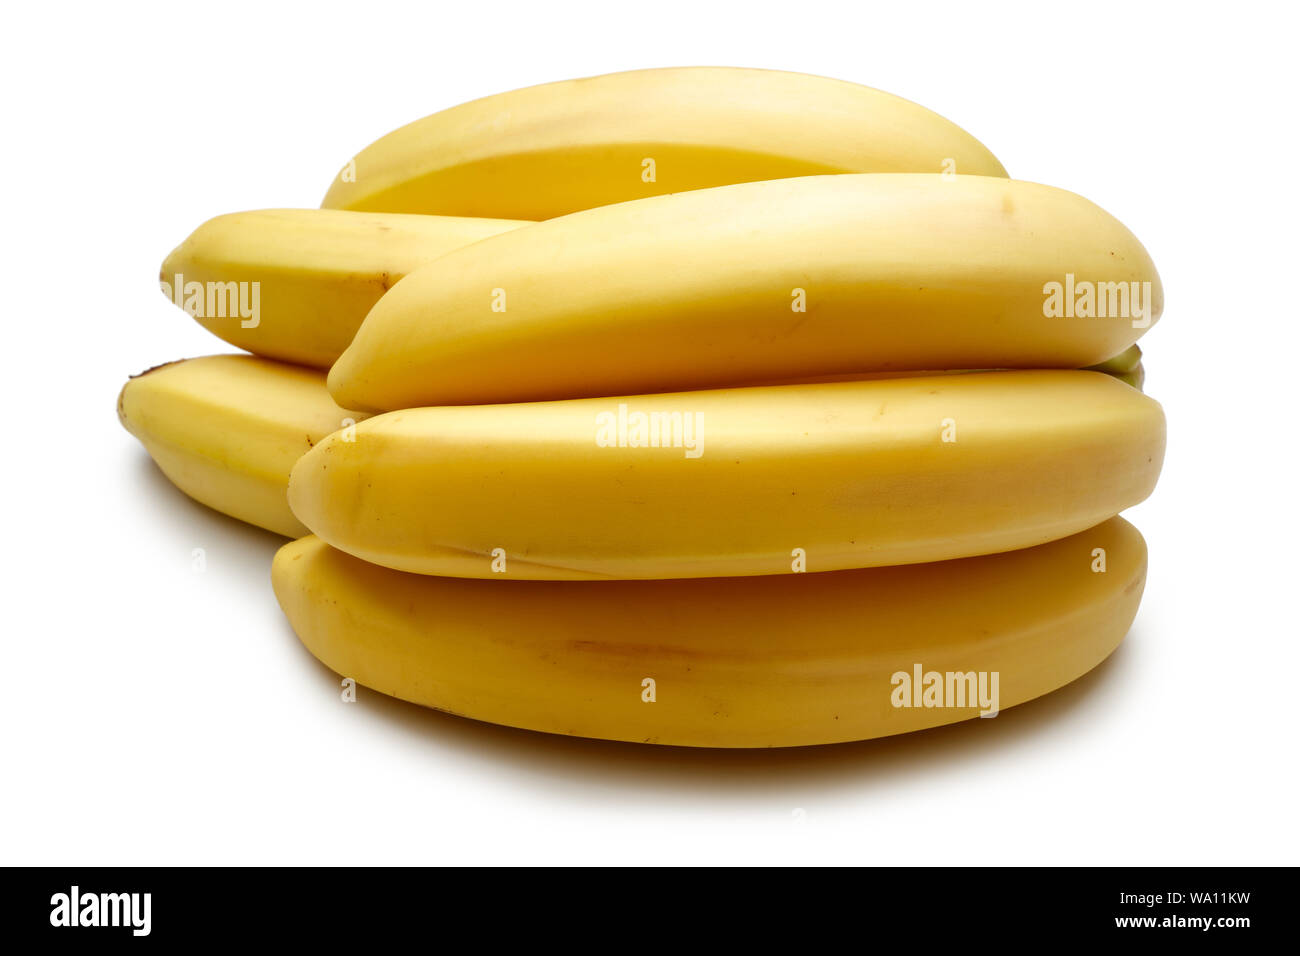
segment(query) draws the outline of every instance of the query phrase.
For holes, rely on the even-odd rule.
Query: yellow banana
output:
[[[350,423],[366,418],[366,414],[340,409],[324,389],[324,372],[248,356],[218,355],[169,363],[132,378],[118,396],[118,414],[124,426],[142,442],[159,467],[177,487],[203,504],[244,521],[293,538],[307,533],[288,508],[286,493],[290,468],[301,455],[338,428],[346,439]]]
[[[168,297],[224,341],[260,355],[327,369],[348,345],[367,312],[391,286],[412,270],[456,248],[526,224],[514,221],[298,209],[270,209],[222,215],[203,224],[165,259],[159,278]]]
[[[600,205],[727,184],[817,174],[863,172],[926,172],[1005,176],[1005,169],[983,145],[956,125],[921,106],[869,87],[805,74],[733,68],[675,68],[620,73],[547,84],[486,97],[428,116],[380,138],[343,167],[322,203],[329,208],[541,220]]]
[[[327,667],[374,690],[465,717],[551,733],[673,745],[712,747],[767,747],[823,744],[897,734],[993,713],[1054,690],[1097,666],[1121,642],[1136,613],[1146,575],[1146,545],[1135,527],[1117,517],[1082,533],[1035,548],[950,562],[761,579],[743,578],[642,582],[492,582],[411,575],[367,564],[310,537],[284,545],[275,557],[271,576],[277,598],[301,640]]]
[[[298,455],[347,420],[364,420],[368,414],[341,410],[329,397],[322,372],[243,356],[214,356],[171,363],[133,378],[120,394],[119,413],[125,426],[140,438],[176,484],[218,510],[293,537],[307,532],[289,510],[286,497],[291,465]],[[269,437],[284,435],[288,446]],[[210,447],[206,455],[197,450],[203,445]]]
[[[533,579],[665,578],[785,573],[801,564],[811,571],[932,561],[1031,546],[1087,528],[1146,498],[1155,483],[1164,453],[1164,416],[1159,404],[1103,373],[1046,369],[519,404],[406,409],[358,425],[353,442],[332,435],[300,460],[291,474],[289,500],[296,517],[329,544],[379,565],[430,574]]]
[[[920,369],[1084,367],[1127,349],[1160,314],[1164,299],[1153,263],[1137,239],[1109,214],[1077,195],[1047,186],[988,177],[882,174],[811,177],[727,186],[594,209],[500,235],[450,253],[407,276],[376,304],[329,375],[330,391],[345,406],[378,410],[429,405],[511,402],[692,389],[851,372]]]

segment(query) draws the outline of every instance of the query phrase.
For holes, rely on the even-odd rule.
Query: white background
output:
[[[76,864],[311,862],[1297,864],[1296,741],[1300,664],[1296,603],[1297,156],[1294,10],[1285,5],[1133,4],[924,4],[474,3],[393,7],[372,1],[284,10],[271,3],[143,6],[22,4],[5,12],[3,261],[5,265],[4,648],[0,706],[0,855],[5,863]],[[1020,178],[1067,187],[1098,202],[1140,235],[1160,267],[1168,302],[1163,320],[1144,340],[1149,392],[1166,406],[1169,450],[1158,492],[1130,515],[1151,545],[1148,593],[1132,633],[1108,664],[1063,691],[991,719],[885,741],[807,750],[718,754],[564,739],[470,723],[362,692],[354,707],[339,702],[338,680],[300,647],[272,597],[267,568],[280,539],[198,507],[173,489],[115,420],[115,395],[128,374],[173,358],[230,350],[162,298],[156,281],[161,258],[205,218],[247,208],[317,205],[337,168],[367,142],[410,120],[468,99],[544,81],[645,66],[740,65],[819,73],[882,88],[929,106],[973,132]],[[191,571],[193,548],[207,549],[207,573]]]

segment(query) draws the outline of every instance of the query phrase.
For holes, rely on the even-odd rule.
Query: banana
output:
[[[131,378],[118,397],[118,416],[127,430],[141,441],[165,475],[187,495],[223,513],[292,538],[307,533],[288,508],[286,491],[291,467],[298,458],[327,435],[341,428],[346,439],[351,422],[366,418],[365,414],[341,409],[328,397],[322,372],[248,356],[220,355],[169,363]]]
[[[166,295],[224,341],[259,355],[325,368],[330,366],[346,348],[367,312],[391,286],[412,270],[456,248],[525,225],[516,221],[420,216],[303,209],[270,209],[222,215],[203,224],[165,259],[159,276]]]
[[[307,532],[289,510],[286,495],[292,461],[283,444],[265,439],[276,433],[286,436],[292,455],[310,449],[309,443],[298,444],[300,436],[314,444],[336,427],[368,417],[366,413],[345,411],[334,404],[325,388],[323,372],[242,356],[215,356],[166,364],[132,379],[122,391],[117,408],[124,425],[142,440],[170,478],[194,497],[223,512],[294,538]],[[218,458],[177,451],[177,444],[188,447],[225,442]],[[261,484],[249,481],[247,475],[262,475]],[[1114,376],[1128,381],[1129,373]]]
[[[1081,531],[1146,498],[1156,481],[1163,456],[1165,425],[1160,405],[1106,374],[1046,369],[490,406],[452,406],[396,411],[358,424],[353,442],[330,436],[301,459],[290,476],[289,499],[294,514],[325,542],[366,560],[401,570],[466,577],[536,579],[658,578],[781,574],[802,567],[814,571],[933,561],[1026,547]]]
[[[330,391],[341,405],[376,410],[431,405],[495,403],[684,390],[841,373],[906,369],[1077,368],[1103,361],[1129,347],[1160,314],[1164,300],[1154,265],[1137,239],[1109,214],[1074,193],[1036,184],[987,177],[914,174],[816,176],[729,186],[606,206],[499,235],[448,254],[407,276],[379,301],[328,376]],[[1119,313],[1086,318],[1084,311]],[[1087,311],[1082,290],[1093,290]]]
[[[943,172],[1006,177],[1006,170],[982,144],[956,125],[921,106],[869,87],[805,74],[730,68],[675,68],[620,73],[541,85],[475,100],[418,120],[379,139],[342,168],[322,203],[327,208],[525,219],[545,219],[605,204],[734,183],[819,174],[861,172]]]
[[[697,747],[768,747],[825,744],[903,733],[1005,709],[1056,689],[1095,667],[1120,644],[1136,613],[1146,577],[1146,545],[1135,527],[1116,517],[1071,537],[1025,550],[948,562],[766,579],[741,578],[643,582],[487,582],[406,574],[365,563],[310,537],[284,545],[273,561],[272,582],[280,605],[308,650],[336,673],[385,694],[474,719],[557,734]]]

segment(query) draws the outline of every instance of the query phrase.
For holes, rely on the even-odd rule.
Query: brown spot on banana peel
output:
[[[190,359],[179,359],[161,363],[146,369],[139,373],[135,374],[129,376],[129,380],[140,378],[160,369],[173,365],[182,364]]]
[[[130,432],[131,430],[126,418],[124,405],[126,391],[132,381],[143,377],[153,372],[166,367],[179,364],[188,361],[188,359],[180,359],[161,363],[146,369],[139,373],[128,376],[128,380],[119,391],[116,404],[117,415],[121,424]]]

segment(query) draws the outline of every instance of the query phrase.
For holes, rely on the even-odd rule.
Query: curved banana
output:
[[[1095,667],[1119,645],[1136,614],[1146,575],[1146,545],[1135,527],[1117,517],[1074,536],[1025,550],[942,563],[779,577],[642,582],[492,582],[410,575],[365,563],[310,537],[284,545],[273,560],[272,580],[278,600],[303,643],[325,666],[379,692],[470,718],[551,733],[672,745],[711,747],[768,747],[825,744],[902,733],[992,713],[1057,689]]]
[[[454,249],[527,224],[515,221],[298,209],[269,209],[222,215],[204,223],[165,259],[159,277],[167,297],[224,341],[256,354],[327,369],[347,347],[364,317],[385,291],[409,272]]]
[[[359,424],[353,442],[332,435],[300,460],[291,474],[289,500],[296,517],[325,541],[366,560],[402,570],[454,576],[549,579],[650,578],[782,574],[802,561],[810,572],[931,561],[1031,546],[1087,528],[1146,498],[1155,483],[1163,457],[1165,424],[1159,404],[1107,375],[1089,371],[1048,370],[980,373],[491,406],[456,406],[403,410]]]
[[[134,377],[120,393],[118,408],[123,424],[140,438],[173,481],[196,498],[225,513],[291,537],[301,536],[307,530],[289,511],[286,495],[293,456],[308,449],[328,432],[369,416],[365,413],[345,411],[334,404],[325,387],[323,373],[267,360],[225,355],[173,362]],[[178,450],[178,446],[219,448],[207,457]],[[286,437],[287,446],[265,438],[276,433]],[[250,494],[249,475],[264,476],[252,482]]]
[[[904,171],[1006,176],[1005,169],[983,145],[955,124],[920,106],[884,92],[846,82],[803,74],[735,68],[675,68],[626,72],[534,86],[469,102],[418,120],[377,140],[344,166],[321,204],[328,208],[543,220],[604,204],[734,183],[827,173]]]
[[[341,439],[348,437],[350,424],[367,416],[340,408],[328,397],[322,372],[248,356],[218,355],[169,363],[133,377],[120,392],[117,409],[124,427],[141,441],[165,475],[186,494],[223,513],[292,538],[307,532],[290,510],[285,496],[291,468],[300,456],[331,433],[344,428]]]
[[[1041,185],[988,177],[882,174],[811,177],[728,186],[594,209],[494,237],[448,254],[403,279],[374,307],[329,375],[329,390],[342,405],[377,410],[430,405],[511,402],[695,389],[769,380],[877,370],[1084,367],[1126,350],[1160,314],[1164,300],[1154,265],[1137,239],[1112,216],[1074,193]]]

